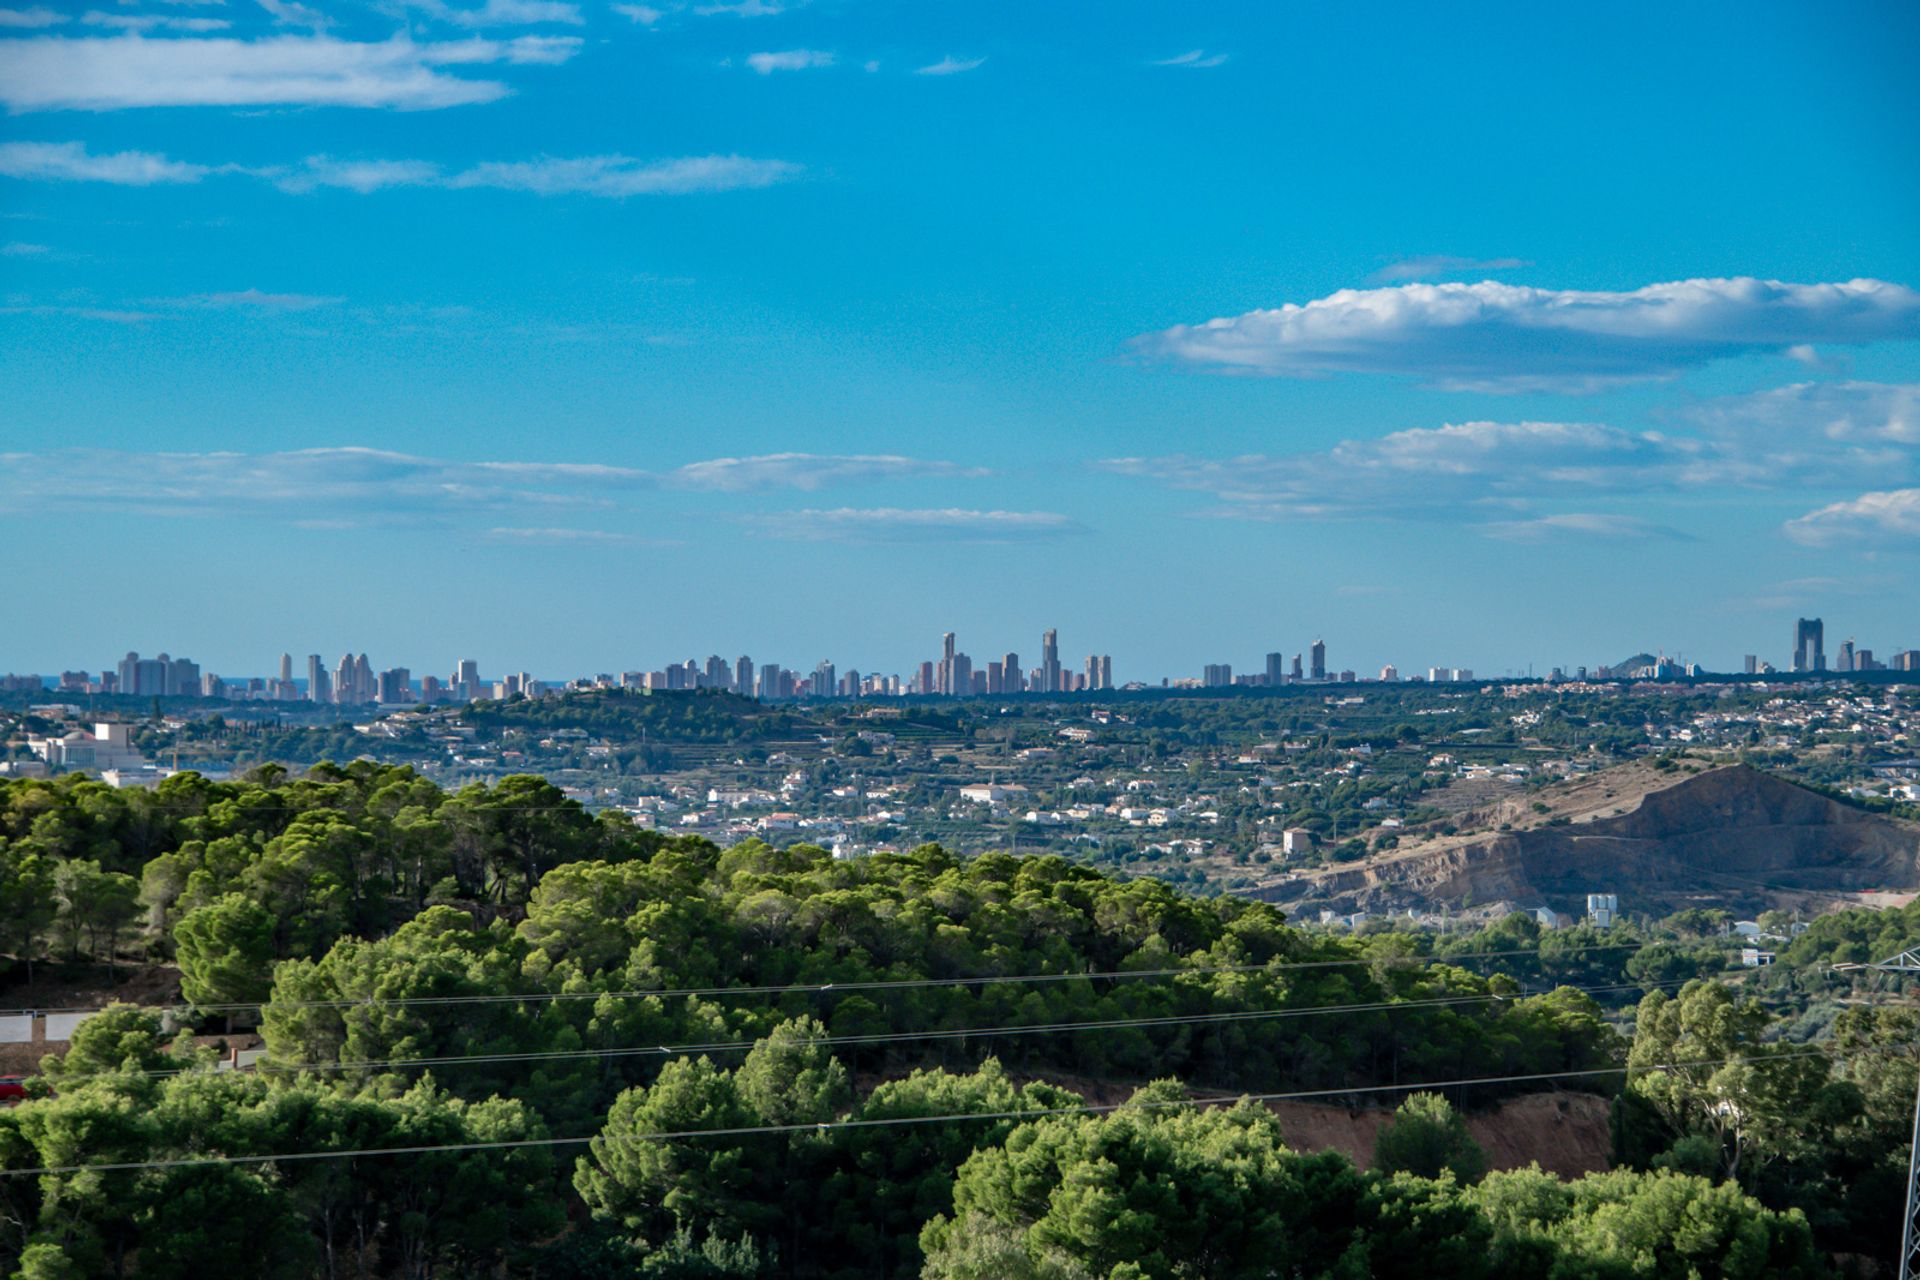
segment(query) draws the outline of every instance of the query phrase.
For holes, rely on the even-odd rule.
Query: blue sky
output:
[[[1185,674],[1326,638],[1336,667],[1466,665],[1483,672],[1610,661],[1645,647],[1730,667],[1751,650],[1783,663],[1799,612],[1882,653],[1920,643],[1920,279],[1920,11],[1911,6],[1362,6],[455,0],[323,4],[276,0],[3,1],[0,41],[0,532],[12,554],[1,668],[101,667],[127,648],[190,653],[213,671],[264,672],[284,648],[439,671],[460,656],[557,677],[720,653],[903,671],[953,629],[972,653],[1036,655],[1041,628],[1059,627],[1066,658],[1111,652],[1120,680]]]

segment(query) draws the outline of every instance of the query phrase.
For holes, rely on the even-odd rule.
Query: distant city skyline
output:
[[[128,651],[111,670],[61,666],[59,673],[12,671],[5,678],[16,683],[31,677],[71,691],[149,696],[210,696],[346,704],[461,701],[554,689],[581,682],[654,690],[720,689],[762,698],[890,696],[984,696],[1018,693],[1054,694],[1136,687],[1218,688],[1418,680],[1452,682],[1523,677],[1567,679],[1635,675],[1629,655],[1583,663],[1561,662],[1522,672],[1438,665],[1384,663],[1375,670],[1330,664],[1327,643],[1319,637],[1290,656],[1283,650],[1268,651],[1258,664],[1237,668],[1232,661],[1202,661],[1191,671],[1115,676],[1112,655],[1090,652],[1078,666],[1061,659],[1057,627],[1041,631],[1038,665],[1025,667],[1014,649],[975,665],[954,631],[942,632],[937,656],[893,671],[842,667],[830,656],[808,667],[756,661],[753,655],[690,657],[651,667],[536,675],[530,669],[484,677],[478,658],[457,658],[445,679],[404,666],[377,669],[366,653],[347,652],[331,667],[322,655],[281,652],[271,676],[205,671],[193,658]],[[1662,651],[1644,651],[1651,674],[1791,674],[1920,671],[1920,649],[1891,645],[1879,651],[1848,636],[1828,662],[1822,617],[1801,617],[1793,624],[1792,647],[1783,664],[1756,652],[1745,654],[1739,664],[1716,667]]]

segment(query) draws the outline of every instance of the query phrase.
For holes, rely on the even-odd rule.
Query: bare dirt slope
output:
[[[1502,802],[1468,816],[1473,828],[1451,835],[1419,834],[1387,854],[1319,871],[1300,873],[1265,887],[1258,895],[1296,908],[1328,906],[1341,910],[1386,910],[1501,901],[1575,908],[1589,891],[1628,895],[1635,909],[1674,908],[1710,897],[1745,905],[1805,905],[1836,894],[1920,886],[1920,827],[1854,808],[1782,778],[1745,766],[1668,770],[1637,762]]]
[[[1467,1114],[1468,1129],[1487,1155],[1490,1170],[1523,1168],[1535,1162],[1548,1171],[1570,1178],[1610,1168],[1609,1101],[1596,1095],[1573,1093],[1541,1093],[1511,1098],[1490,1109]],[[1302,1102],[1274,1102],[1287,1145],[1301,1151],[1337,1150],[1364,1167],[1371,1163],[1375,1137],[1393,1113],[1383,1108],[1350,1109]]]
[[[1491,1107],[1465,1113],[1469,1129],[1487,1155],[1490,1170],[1522,1168],[1534,1163],[1565,1178],[1610,1169],[1610,1104],[1607,1098],[1579,1092],[1547,1092],[1510,1097]],[[1267,1103],[1279,1119],[1282,1135],[1290,1149],[1306,1152],[1337,1150],[1364,1168],[1371,1164],[1376,1134],[1393,1116],[1390,1105],[1352,1107],[1313,1102],[1284,1100]],[[1073,1091],[1091,1103],[1114,1106],[1127,1100],[1139,1085],[1057,1073],[1015,1074],[1019,1081],[1040,1079]]]

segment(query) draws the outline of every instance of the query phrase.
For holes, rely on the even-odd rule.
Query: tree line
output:
[[[1850,1010],[1818,1047],[1789,1042],[1766,1007],[1719,980],[1707,942],[1606,951],[1514,922],[1473,938],[1303,932],[1263,902],[1194,896],[1045,857],[957,857],[937,847],[842,860],[819,848],[670,838],[582,808],[534,776],[447,793],[408,768],[361,763],[217,782],[183,773],[144,793],[73,778],[0,782],[0,928],[16,973],[51,955],[178,965],[185,1010],[119,1008],[90,1020],[0,1124],[0,1169],[426,1146],[428,1153],[62,1172],[0,1179],[0,1266],[37,1279],[230,1268],[254,1275],[1359,1276],[1446,1257],[1449,1275],[1822,1275],[1828,1250],[1891,1252],[1913,1070],[1911,1012],[1896,1006]],[[1616,1174],[1569,1183],[1529,1173],[1480,1176],[1472,1161],[1384,1159],[1382,1171],[1289,1151],[1264,1108],[1190,1108],[1184,1094],[1346,1089],[1539,1074],[1614,1093]],[[264,1070],[221,1073],[179,1030],[223,1031],[232,1019],[265,1037]],[[1625,1037],[1584,987],[1622,978],[1652,985]],[[1119,1113],[1086,1114],[1072,1081],[1150,1083]],[[1533,1083],[1450,1091],[1467,1106]],[[775,1129],[732,1138],[658,1138],[709,1129]]]

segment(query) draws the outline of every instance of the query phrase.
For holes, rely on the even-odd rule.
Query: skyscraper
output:
[[[1266,683],[1271,686],[1277,686],[1283,684],[1285,680],[1284,664],[1285,660],[1283,653],[1274,652],[1266,654],[1265,665]]]
[[[1820,618],[1802,619],[1797,620],[1792,670],[1798,672],[1822,671],[1826,669],[1824,650],[1824,626]]]
[[[1004,654],[1001,661],[1002,673],[1002,692],[1015,693],[1025,691],[1025,677],[1017,653],[1009,652]]]
[[[942,647],[942,656],[935,674],[935,687],[933,691],[940,694],[953,695],[967,692],[957,684],[955,666],[957,653],[955,632],[943,632]]]
[[[1048,629],[1043,632],[1041,669],[1042,675],[1042,692],[1053,693],[1061,691],[1062,686],[1056,629]]]
[[[293,670],[291,654],[282,652],[279,662],[279,679],[283,686],[291,683]]]
[[[411,700],[411,681],[410,670],[406,668],[396,668],[381,672],[377,678],[376,691],[376,702],[389,705],[405,703]]]
[[[331,682],[327,668],[322,657],[317,654],[311,654],[307,661],[307,697],[310,702],[327,703],[332,701],[332,693]]]
[[[1326,679],[1327,672],[1326,663],[1326,648],[1322,640],[1316,639],[1310,647],[1310,661],[1311,680],[1320,681]]]
[[[752,697],[754,690],[754,680],[753,665],[748,655],[740,655],[734,664],[733,691],[743,696]]]

